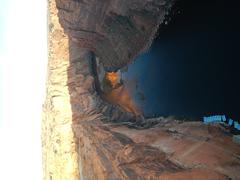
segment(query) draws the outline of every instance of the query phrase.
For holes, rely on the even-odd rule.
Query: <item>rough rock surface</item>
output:
[[[104,64],[105,70],[110,71],[114,71],[127,65],[140,53],[145,50],[147,50],[157,30],[159,25],[164,19],[165,15],[171,6],[173,0],[89,0],[71,0],[57,0],[57,5],[59,13],[60,22],[67,34],[82,47],[90,49],[97,55]]]
[[[164,11],[159,11],[159,7],[165,7],[165,1],[161,0],[130,0],[106,0],[73,0],[57,0],[57,6],[60,12],[57,16],[55,0],[49,0],[49,56],[47,90],[47,95],[43,110],[42,136],[44,179],[48,180],[109,179],[207,179],[217,179],[240,178],[240,147],[232,142],[230,136],[224,132],[217,126],[208,126],[198,123],[179,123],[175,121],[159,118],[144,120],[145,119],[136,120],[133,114],[125,112],[117,106],[106,103],[99,96],[96,90],[96,75],[94,71],[94,52],[98,54],[106,69],[115,70],[131,61],[133,57],[146,47],[149,42],[160,20],[156,16],[160,17]],[[145,23],[141,25],[133,25],[134,29],[145,26],[146,34],[145,40],[137,41],[131,36],[132,30],[121,30],[129,20],[125,17],[137,18],[132,22]],[[108,26],[119,33],[119,44],[115,44],[113,35],[107,33]],[[127,49],[128,47],[133,54],[126,59]],[[122,50],[123,56],[117,55],[116,47]],[[138,16],[133,13],[132,7],[136,7]],[[139,46],[135,47],[131,42],[138,42]],[[146,28],[147,23],[151,24],[150,29]],[[139,12],[146,8],[144,15]],[[97,50],[102,45],[103,50]],[[61,26],[59,23],[58,15],[60,18]],[[124,40],[125,34],[128,38]],[[104,38],[99,41],[99,37]],[[106,59],[109,54],[110,59]],[[153,13],[155,14],[152,22]]]
[[[67,84],[68,84],[68,77],[67,70],[69,63],[68,39],[66,35],[64,35],[63,30],[58,22],[54,1],[49,1],[49,52],[48,75],[46,96],[46,100],[43,109],[42,135],[43,159],[44,179],[54,180],[69,179],[78,179],[79,172],[78,167],[78,155],[76,151],[76,145],[73,131],[71,125],[72,123],[70,97]]]

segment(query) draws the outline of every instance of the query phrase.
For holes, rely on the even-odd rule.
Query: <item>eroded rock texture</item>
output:
[[[46,96],[46,100],[43,109],[42,135],[43,159],[44,179],[54,180],[61,179],[78,179],[79,172],[78,167],[78,155],[76,149],[76,142],[72,128],[72,114],[70,100],[70,96],[68,88],[68,76],[67,71],[69,64],[68,37],[64,35],[63,30],[58,22],[54,1],[50,1],[49,4],[49,52],[48,75]]]
[[[98,56],[103,63],[106,70],[109,71],[114,71],[125,66],[133,60],[140,53],[148,48],[152,41],[160,23],[164,20],[164,16],[172,5],[172,0],[89,0],[70,1],[62,0],[57,0],[57,5],[59,13],[60,22],[67,34],[82,47],[90,49]]]
[[[97,83],[95,53],[100,58],[106,70],[115,70],[124,66],[149,45],[159,24],[170,5],[170,1],[160,0],[72,0],[57,0],[57,5],[54,0],[49,0],[49,56],[47,90],[47,96],[43,109],[42,138],[44,179],[49,180],[107,179],[112,180],[121,179],[216,179],[239,178],[240,167],[239,156],[240,148],[232,142],[230,136],[225,134],[219,127],[202,125],[197,123],[181,123],[160,118],[145,120],[123,110],[118,106],[108,104],[99,97],[97,90]],[[56,5],[59,11],[57,15]],[[143,127],[148,129],[140,129]]]

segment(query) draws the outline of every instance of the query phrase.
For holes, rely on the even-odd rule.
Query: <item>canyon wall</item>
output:
[[[214,126],[210,132],[207,126],[202,125],[198,132],[195,124],[190,124],[179,126],[178,121],[159,118],[145,120],[143,117],[125,111],[120,107],[106,102],[99,96],[96,58],[98,57],[103,65],[105,71],[115,71],[131,62],[137,55],[148,48],[171,3],[170,1],[160,0],[87,0],[49,0],[49,57],[46,99],[43,109],[42,136],[44,180],[52,180],[131,179],[175,179],[189,179],[193,177],[209,179],[225,179],[234,173],[234,177],[239,177],[237,166],[229,170],[226,170],[230,162],[240,163],[234,158],[229,158],[229,154],[239,154],[239,147],[232,145],[228,137],[225,138],[231,148],[226,150],[217,149],[219,153],[223,155],[220,163],[215,155],[209,162],[203,153],[202,165],[196,166],[196,160],[191,156],[201,156],[201,152],[197,151],[198,147],[210,146],[209,139],[217,143],[221,143],[217,137],[223,132]],[[214,163],[219,163],[217,167],[213,166]],[[191,132],[192,127],[197,133]],[[192,151],[186,152],[187,148]],[[185,157],[192,157],[190,160]]]
[[[57,6],[59,13],[59,20],[65,31],[73,41],[77,42],[82,47],[93,51],[100,59],[104,66],[105,70],[110,71],[115,71],[127,65],[137,56],[142,52],[148,49],[156,33],[160,23],[164,20],[164,16],[168,11],[172,4],[172,0],[93,0],[89,1],[85,0],[77,1],[65,1],[57,0]]]

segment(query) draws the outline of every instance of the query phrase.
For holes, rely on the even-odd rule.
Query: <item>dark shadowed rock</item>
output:
[[[149,48],[160,23],[164,21],[164,17],[172,5],[173,0],[96,0],[68,1],[56,0],[60,22],[64,29],[71,39],[78,43],[82,47],[92,50],[100,59],[107,71],[115,71],[127,65],[128,64],[141,53]]]

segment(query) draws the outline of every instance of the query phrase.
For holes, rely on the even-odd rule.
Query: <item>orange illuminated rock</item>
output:
[[[113,104],[120,105],[118,106],[122,107],[125,111],[133,113],[136,115],[140,115],[142,113],[136,105],[131,96],[129,92],[124,86],[125,85],[121,85],[121,86],[115,89],[111,89],[113,90],[107,93],[104,93],[104,98],[109,102]]]
[[[117,105],[124,109],[125,111],[133,113],[136,115],[140,115],[141,114],[139,109],[136,105],[129,92],[125,87],[121,80],[121,76],[119,72],[106,72],[105,76],[103,93],[103,97],[109,102],[113,104]]]
[[[118,72],[106,72],[105,77],[106,81],[108,82],[111,87],[112,88],[116,88],[118,84],[122,83],[120,81],[120,76]]]

